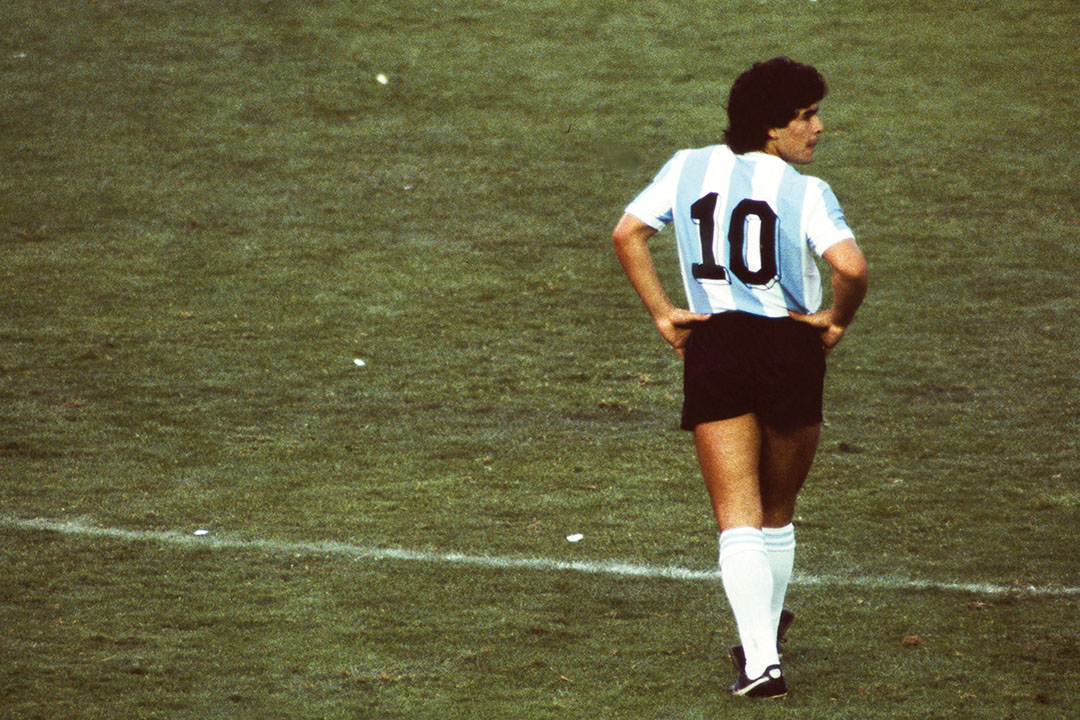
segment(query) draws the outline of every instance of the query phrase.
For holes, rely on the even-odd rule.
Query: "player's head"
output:
[[[812,66],[796,62],[785,57],[778,57],[767,61],[756,63],[737,78],[730,91],[727,109],[729,126],[724,132],[725,143],[737,154],[764,149],[771,129],[786,127],[796,116],[798,110],[811,106],[824,98],[827,92],[827,86],[821,74]]]

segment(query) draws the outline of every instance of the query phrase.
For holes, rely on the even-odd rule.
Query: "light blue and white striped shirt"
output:
[[[707,314],[735,310],[771,317],[786,317],[789,311],[815,313],[821,305],[821,279],[814,259],[836,243],[854,238],[835,196],[825,181],[801,174],[782,159],[759,151],[738,155],[722,144],[678,151],[652,181],[625,210],[658,231],[674,221],[683,280],[690,310]]]

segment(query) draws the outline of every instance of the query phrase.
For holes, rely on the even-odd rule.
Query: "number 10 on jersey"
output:
[[[698,226],[702,252],[702,263],[693,263],[692,270],[694,278],[704,282],[713,281],[730,282],[729,272],[744,284],[750,286],[769,286],[779,277],[776,253],[777,215],[766,201],[743,199],[735,206],[730,217],[727,247],[728,262],[726,266],[717,261],[716,229],[717,193],[710,193],[691,204],[691,217]]]

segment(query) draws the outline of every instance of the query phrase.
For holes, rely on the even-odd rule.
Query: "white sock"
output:
[[[783,610],[786,592],[793,570],[796,543],[795,539],[794,526],[790,524],[781,528],[763,528],[764,539],[773,579],[773,589],[771,605],[771,613],[774,631],[778,631],[780,615]]]
[[[779,662],[777,651],[776,634],[771,615],[771,600],[773,592],[773,580],[762,531],[753,527],[739,527],[721,532],[719,559],[722,582],[736,621],[739,635],[746,657],[745,675],[753,679],[763,674],[766,668]]]

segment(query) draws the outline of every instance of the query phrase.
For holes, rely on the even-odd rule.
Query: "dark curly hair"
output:
[[[763,149],[766,144],[769,129],[785,127],[796,115],[798,110],[819,102],[827,93],[827,87],[822,75],[813,67],[782,56],[756,63],[737,78],[730,91],[727,108],[729,126],[724,132],[724,141],[737,154]]]

